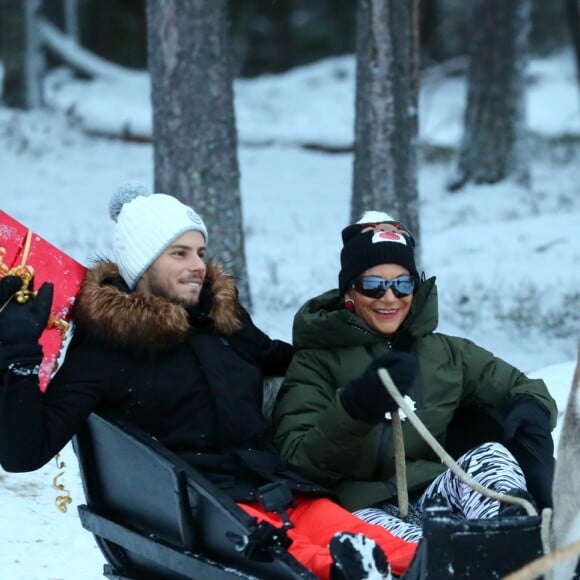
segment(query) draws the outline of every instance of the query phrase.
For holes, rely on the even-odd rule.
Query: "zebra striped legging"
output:
[[[380,507],[371,507],[358,510],[353,513],[365,521],[387,528],[392,534],[408,541],[419,541],[422,536],[422,511],[426,501],[437,496],[445,498],[448,502],[454,516],[460,519],[483,519],[497,517],[501,503],[484,496],[469,486],[448,469],[434,480],[417,500],[409,502],[409,517],[404,521],[400,518],[397,506],[389,502]],[[516,488],[527,490],[525,478],[521,468],[511,453],[502,444],[491,442],[476,447],[459,458],[457,462],[461,468],[480,484],[499,493],[505,493]]]

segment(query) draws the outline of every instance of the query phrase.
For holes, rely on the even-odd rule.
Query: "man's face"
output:
[[[175,240],[157,259],[145,273],[137,284],[137,291],[149,296],[160,296],[188,308],[196,306],[199,302],[199,298],[206,272],[206,265],[203,259],[206,247],[203,235],[197,231],[188,231]]]

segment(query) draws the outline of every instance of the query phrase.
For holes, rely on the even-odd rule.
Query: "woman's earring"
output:
[[[351,310],[355,309],[354,308],[354,301],[351,299],[346,299],[344,304],[346,309]]]

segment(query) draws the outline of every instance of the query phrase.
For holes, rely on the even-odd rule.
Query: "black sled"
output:
[[[92,413],[81,432],[74,437],[73,444],[78,458],[87,504],[78,507],[82,526],[92,533],[107,562],[104,567],[104,576],[110,579],[152,580],[261,578],[315,580],[315,576],[287,552],[288,540],[285,532],[267,524],[260,524],[238,507],[232,499],[199,474],[199,472],[167,449],[152,437],[130,424],[114,424]]]
[[[129,424],[114,424],[93,413],[74,441],[87,503],[78,507],[82,526],[92,533],[106,560],[103,573],[109,579],[157,580],[258,578],[263,579],[313,579],[317,578],[287,552],[288,540],[285,531],[258,523],[197,471],[144,432]],[[440,505],[432,505],[425,511],[424,538],[404,580],[485,579],[502,577],[541,555],[540,517],[521,517],[498,520],[459,521],[450,517],[448,510]]]

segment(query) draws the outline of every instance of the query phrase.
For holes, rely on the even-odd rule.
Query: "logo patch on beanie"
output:
[[[399,243],[406,246],[407,244],[406,236],[392,231],[386,231],[382,230],[374,233],[371,241],[373,244],[383,242],[390,242]]]
[[[203,223],[202,220],[197,213],[190,208],[188,208],[187,211],[187,215],[191,222],[198,226],[202,226]]]

